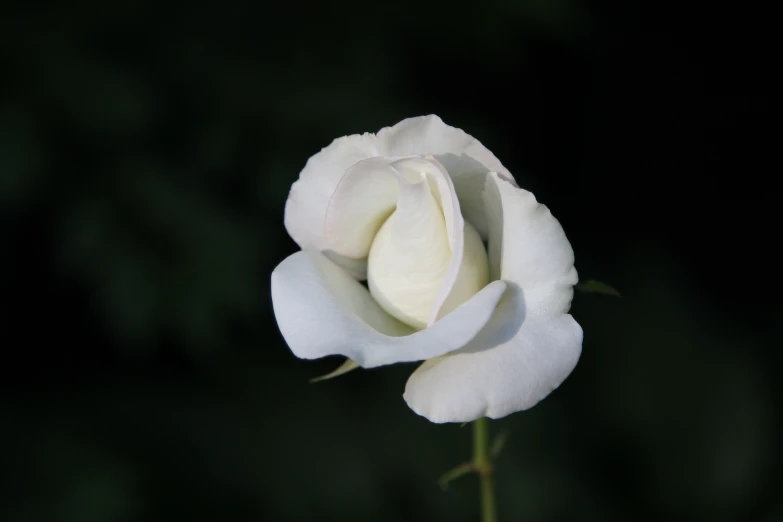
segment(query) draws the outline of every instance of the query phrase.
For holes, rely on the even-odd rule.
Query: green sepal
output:
[[[614,288],[609,285],[596,280],[588,280],[578,284],[574,287],[580,291],[587,293],[595,293],[614,296],[615,297],[621,297],[621,294]]]
[[[334,378],[340,376],[353,370],[360,367],[358,363],[350,359],[346,359],[344,363],[337,368],[331,372],[321,376],[310,379],[309,383],[314,383]]]

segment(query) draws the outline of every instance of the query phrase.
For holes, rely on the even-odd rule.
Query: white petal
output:
[[[433,308],[430,323],[443,317],[480,290],[490,282],[487,253],[480,236],[470,223],[464,222],[464,232],[462,240],[463,252],[461,263],[458,268],[457,274],[453,283],[446,278]],[[440,306],[440,296],[447,296]],[[446,286],[447,279],[450,285]]]
[[[324,235],[324,221],[329,202],[340,180],[348,169],[359,161],[379,155],[376,136],[369,134],[347,136],[336,139],[329,145],[308,160],[298,179],[291,188],[285,208],[285,225],[289,234],[302,248],[321,251],[326,249]]]
[[[446,169],[433,157],[410,156],[399,158],[373,158],[361,161],[349,169],[340,181],[330,201],[325,220],[326,255],[348,270],[368,256],[370,249],[374,252],[371,265],[374,275],[370,280],[370,290],[385,310],[398,319],[417,328],[424,328],[454,309],[486,284],[486,252],[470,227],[465,230],[459,201]],[[465,238],[469,239],[469,260],[463,257]]]
[[[445,272],[429,311],[427,325],[431,325],[436,321],[454,309],[486,285],[488,281],[486,277],[482,277],[482,271],[486,266],[486,257],[483,245],[475,241],[474,233],[470,226],[466,227],[455,188],[446,169],[431,154],[423,158],[406,158],[394,162],[394,167],[405,176],[420,174],[425,175],[431,190],[439,205],[444,218],[449,246],[451,253]],[[470,247],[467,252],[469,259],[465,256],[466,238]]]
[[[486,180],[485,202],[489,225],[489,263],[494,276],[515,283],[523,290],[528,317],[559,315],[568,312],[573,295],[573,286],[578,280],[572,248],[560,224],[552,215],[547,207],[538,203],[532,193],[516,187],[493,172]]]
[[[461,306],[429,328],[409,335],[410,329],[384,312],[370,295],[366,288],[321,254],[302,250],[290,256],[273,271],[271,284],[274,312],[281,332],[294,354],[301,358],[311,359],[337,354],[350,358],[366,368],[402,362],[429,359],[455,350],[467,344],[489,320],[507,285],[501,281],[493,282]]]
[[[412,374],[406,385],[404,399],[413,410],[433,422],[467,422],[483,417],[498,418],[532,407],[559,386],[576,366],[581,352],[582,329],[571,316],[563,314],[553,317],[525,318],[524,295],[517,286],[510,284],[508,290],[491,321],[467,346],[444,357],[439,357],[424,363]]]
[[[349,168],[336,187],[328,205],[325,221],[325,244],[327,248],[344,257],[358,260],[367,258],[373,240],[381,226],[400,203],[400,188],[418,183],[425,177],[428,183],[418,188],[423,189],[429,187],[439,204],[445,220],[450,244],[455,244],[460,236],[462,220],[457,196],[445,168],[432,157],[413,156],[409,157],[379,157],[363,160]],[[410,207],[411,203],[402,202],[404,206]]]
[[[326,257],[341,267],[355,279],[362,281],[367,279],[367,259],[353,259],[342,256],[333,251],[327,249],[322,252]]]
[[[478,232],[483,240],[488,240],[488,226],[483,196],[486,180],[491,170],[473,157],[464,154],[460,155],[450,153],[437,155],[436,159],[445,167],[452,182],[459,200],[461,211],[465,221],[469,222]],[[498,175],[516,186],[514,179],[509,172],[499,171]]]
[[[325,247],[340,255],[355,260],[367,258],[373,240],[380,227],[394,210],[398,199],[399,174],[386,158],[377,157],[360,161],[347,170],[332,194],[326,213],[324,228],[325,234]]]
[[[457,213],[449,212],[451,222],[449,227],[443,212],[430,187],[426,170],[431,168],[431,164],[423,159],[394,163],[399,183],[399,195],[396,209],[375,236],[368,260],[368,280],[370,292],[384,309],[396,318],[418,329],[425,328],[435,306],[439,307],[445,299],[442,289],[449,290],[456,278],[462,257],[462,233],[463,223],[457,207]],[[460,238],[450,237],[455,227],[456,217]]]
[[[464,153],[476,159],[491,171],[507,173],[507,171],[496,157],[477,140],[460,129],[445,124],[436,114],[406,119],[392,127],[384,128],[377,133],[378,146],[382,156],[422,155],[429,154],[435,155],[451,153],[459,155]]]
[[[406,119],[394,126],[382,129],[377,135],[369,133],[347,136],[336,139],[328,146],[309,159],[298,180],[291,188],[285,210],[285,225],[292,238],[304,249],[327,251],[325,236],[325,219],[330,200],[341,179],[348,169],[360,161],[379,156],[397,156],[435,154],[468,154],[489,169],[511,179],[510,175],[494,155],[479,142],[461,130],[446,125],[435,115]],[[366,278],[366,268],[361,257],[335,252],[331,258],[360,280]],[[480,216],[473,222],[482,237],[486,238],[483,222]],[[472,220],[474,206],[470,201],[467,205],[467,217]],[[460,197],[468,192],[457,186]]]

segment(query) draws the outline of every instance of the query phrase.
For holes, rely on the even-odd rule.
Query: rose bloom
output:
[[[285,210],[285,227],[301,249],[274,268],[271,284],[274,312],[282,334],[296,357],[311,359],[340,354],[366,369],[401,362],[424,361],[409,377],[403,397],[412,410],[434,422],[468,422],[484,416],[496,418],[530,408],[559,386],[573,370],[581,354],[582,329],[568,312],[577,280],[573,251],[558,220],[530,192],[518,187],[513,177],[480,141],[433,115],[408,119],[378,132],[339,138],[310,158],[290,191]]]

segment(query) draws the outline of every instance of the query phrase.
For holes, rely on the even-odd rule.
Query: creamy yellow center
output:
[[[419,186],[414,196],[398,202],[397,208],[383,224],[376,235],[370,249],[368,263],[368,284],[370,292],[384,310],[401,321],[417,329],[424,329],[431,318],[435,301],[447,272],[452,256],[452,249],[448,239],[447,228],[443,211],[428,186],[425,174],[418,176],[405,175],[408,181]],[[488,284],[489,278],[487,254],[479,235],[469,223],[464,222],[464,252],[457,278],[443,306],[438,314],[438,318],[453,310]]]

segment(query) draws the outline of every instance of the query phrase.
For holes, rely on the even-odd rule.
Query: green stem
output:
[[[480,480],[481,502],[481,522],[497,522],[495,507],[494,491],[492,475],[492,463],[489,454],[489,445],[488,422],[488,418],[480,418],[473,422],[474,445],[473,458],[473,463]]]

